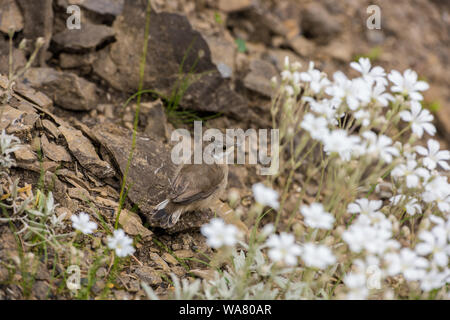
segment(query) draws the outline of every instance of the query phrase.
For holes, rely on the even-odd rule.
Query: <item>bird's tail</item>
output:
[[[150,218],[152,222],[156,222],[163,228],[170,228],[174,226],[179,219],[183,209],[174,205],[167,199],[155,206],[152,212]]]

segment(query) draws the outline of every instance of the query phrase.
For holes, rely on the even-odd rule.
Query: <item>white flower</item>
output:
[[[366,153],[375,157],[379,157],[387,163],[392,163],[393,157],[399,155],[399,150],[392,145],[392,139],[384,135],[378,135],[371,131],[365,131],[362,135],[366,140],[366,146],[365,144]]]
[[[318,203],[313,203],[309,206],[303,206],[300,210],[302,214],[305,218],[305,224],[310,227],[319,229],[323,229],[330,230],[332,227],[335,220],[333,216],[329,213],[325,211],[322,204]]]
[[[15,166],[16,162],[12,159],[10,154],[18,150],[22,147],[20,144],[20,140],[16,137],[14,135],[10,135],[6,134],[5,130],[3,129],[0,136],[0,167],[10,168],[11,166]]]
[[[257,183],[252,186],[253,195],[255,199],[256,202],[260,204],[265,206],[269,206],[275,209],[279,208],[278,196],[279,197],[278,193],[274,190],[265,186],[265,185],[261,183]]]
[[[134,253],[136,251],[135,250],[132,245],[133,241],[130,237],[126,235],[124,231],[121,229],[117,229],[119,230],[115,230],[112,237],[110,236],[107,237],[107,244],[110,249],[115,250],[116,253],[118,257],[125,257]]]
[[[428,203],[435,202],[440,210],[443,212],[450,212],[450,185],[447,181],[447,177],[438,176],[425,185],[425,191],[422,195],[423,200]]]
[[[330,82],[323,73],[316,69],[314,69],[314,62],[310,62],[308,71],[306,72],[302,72],[299,76],[302,81],[310,83],[310,87],[314,94],[315,93],[319,93],[322,89],[330,84]]]
[[[445,272],[440,272],[436,269],[433,269],[427,272],[423,278],[422,276],[421,283],[421,289],[427,292],[443,287],[447,283],[449,279],[448,278],[450,274],[450,270],[447,268]]]
[[[446,161],[450,160],[450,153],[448,150],[444,150],[440,151],[440,145],[438,141],[431,139],[427,141],[428,150],[421,146],[417,146],[416,149],[417,153],[425,157],[423,160],[423,164],[430,170],[434,170],[438,163],[444,170],[450,170],[450,167]]]
[[[359,215],[355,222],[342,234],[342,238],[349,246],[351,251],[358,253],[364,250],[372,254],[382,255],[389,249],[395,249],[399,246],[398,242],[392,239],[392,223],[380,212],[376,211],[367,213],[368,214]]]
[[[333,85],[326,88],[325,92],[333,97],[333,99],[341,100],[346,103],[350,110],[356,110],[361,106],[359,105],[364,105],[370,102],[371,96],[371,90],[370,86],[366,81],[361,78],[350,80],[340,71],[334,73],[333,77],[334,81]]]
[[[408,188],[415,188],[419,187],[420,183],[420,176],[426,179],[430,176],[427,170],[423,168],[417,167],[417,162],[414,160],[408,160],[406,164],[400,164],[393,169],[391,173],[392,176],[397,179],[401,177],[406,178],[406,184]]]
[[[404,70],[403,76],[399,71],[394,70],[388,75],[388,79],[396,85],[391,87],[391,92],[398,92],[404,95],[407,95],[413,100],[419,101],[423,99],[423,95],[418,92],[428,90],[429,86],[426,82],[422,81],[417,81],[417,73],[410,69]]]
[[[349,204],[347,210],[349,213],[358,214],[356,213],[365,214],[369,214],[373,213],[378,212],[382,205],[382,201],[380,200],[369,200],[365,198],[362,198],[357,200],[353,203]]]
[[[346,130],[338,129],[334,130],[323,139],[324,146],[324,150],[328,155],[334,152],[338,153],[341,159],[345,161],[350,161],[352,154],[356,151],[359,146],[360,138],[354,135],[349,136]]]
[[[303,252],[301,256],[307,266],[321,269],[325,269],[328,266],[335,263],[336,259],[331,250],[326,246],[322,245],[318,245],[311,243],[306,243],[303,247]]]
[[[414,133],[420,138],[423,136],[424,131],[432,136],[436,133],[436,129],[432,122],[434,118],[432,114],[427,110],[422,108],[421,104],[416,101],[411,101],[411,111],[406,110],[399,113],[402,120],[406,122],[410,122],[412,131]]]
[[[359,62],[351,62],[350,65],[351,67],[361,73],[363,78],[370,83],[375,82],[376,82],[384,86],[388,84],[387,80],[385,78],[386,74],[383,68],[379,66],[377,66],[371,69],[371,66],[370,59],[361,57],[358,61]]]
[[[236,244],[239,233],[238,229],[233,225],[229,225],[225,224],[223,220],[218,218],[212,218],[209,224],[206,224],[201,227],[201,232],[207,239],[207,243],[210,247],[215,248],[219,248],[223,246],[233,246]]]
[[[301,128],[302,128],[308,131],[312,138],[318,140],[322,140],[329,132],[328,127],[328,123],[326,119],[322,117],[316,117],[312,114],[311,113],[307,113],[304,117],[302,122],[301,123]]]
[[[388,106],[389,102],[394,100],[394,97],[390,94],[386,92],[385,91],[385,87],[382,83],[377,83],[372,89],[371,94],[371,98],[376,101],[380,103],[381,106],[384,107]]]
[[[85,234],[90,234],[94,232],[97,228],[97,224],[94,222],[90,221],[90,217],[87,213],[81,212],[78,216],[74,215],[70,216],[73,223],[73,228]]]
[[[347,294],[346,298],[349,300],[363,300],[367,298],[369,294],[369,291],[367,287],[366,280],[367,282],[366,275],[362,273],[350,272],[344,277],[343,281],[347,288],[351,289]]]
[[[411,281],[419,280],[424,277],[426,273],[424,269],[428,267],[428,261],[424,258],[418,256],[415,252],[408,248],[404,248],[398,253],[389,253],[385,255],[385,259],[388,265],[387,271],[388,275],[393,276],[398,274],[402,274],[406,280]]]
[[[310,97],[304,97],[303,100],[309,102],[312,111],[316,113],[325,117],[329,124],[335,125],[339,124],[336,118],[336,110],[338,109],[340,102],[337,100],[333,100],[323,99],[319,101],[317,101],[314,99]]]
[[[286,265],[293,266],[297,264],[297,258],[301,253],[301,247],[295,243],[295,239],[293,234],[282,233],[279,235],[272,234],[267,240],[266,245],[270,248],[268,252],[269,257],[272,261],[277,262],[284,262]]]
[[[397,205],[402,204],[402,205],[406,210],[406,212],[410,215],[415,215],[416,213],[420,213],[422,212],[422,208],[418,202],[416,198],[412,198],[407,201],[406,200],[406,196],[402,195],[397,195],[390,198],[390,201],[392,205]]]
[[[423,241],[417,244],[415,249],[418,254],[424,256],[431,254],[433,255],[433,261],[439,266],[444,267],[448,266],[448,256],[450,253],[450,245],[448,244],[446,231],[443,227],[437,226],[430,231],[422,231],[419,235],[419,239]]]

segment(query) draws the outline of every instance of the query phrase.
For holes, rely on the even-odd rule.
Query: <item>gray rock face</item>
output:
[[[81,51],[95,48],[100,45],[106,41],[113,39],[114,35],[114,30],[107,26],[84,23],[81,29],[77,29],[71,30],[67,29],[53,36],[52,40],[60,47],[64,50],[77,51]]]
[[[338,34],[341,30],[341,26],[337,19],[326,10],[321,4],[317,3],[312,3],[306,7],[301,16],[301,23],[302,33],[309,38],[313,39],[321,43],[326,43],[333,37]]]
[[[88,10],[96,13],[102,15],[109,15],[116,16],[120,14],[123,10],[124,0],[69,0],[68,3],[82,6]]]
[[[89,139],[84,136],[80,130],[75,129],[63,126],[59,126],[59,130],[67,141],[69,149],[82,166],[86,169],[91,172],[98,177],[103,178],[112,177],[115,173],[113,168],[106,162],[100,159],[95,150],[95,149]]]
[[[72,73],[58,71],[51,68],[30,68],[24,76],[24,83],[30,84],[34,88],[39,89],[49,96],[53,98],[55,103],[63,108],[77,111],[93,109],[96,105],[98,99],[96,91],[96,86],[92,83]]]
[[[150,213],[154,206],[165,199],[169,182],[175,171],[175,166],[172,162],[170,156],[170,148],[153,138],[140,135],[137,135],[136,147],[128,174],[127,183],[131,186],[128,192],[128,196],[131,201],[139,206],[140,210],[145,214]],[[92,130],[98,140],[117,166],[120,177],[123,177],[126,168],[130,150],[131,150],[132,132],[129,130],[110,123],[105,123],[100,125],[95,126]]]
[[[250,64],[250,71],[244,79],[244,84],[247,88],[257,92],[267,97],[272,97],[273,89],[271,83],[271,78],[278,75],[276,68],[270,63],[262,60],[254,59]]]
[[[144,80],[144,87],[153,89],[169,97],[175,87],[187,84],[187,89],[181,101],[183,107],[201,111],[220,112],[237,116],[243,117],[247,111],[247,105],[245,99],[231,90],[228,81],[223,78],[211,60],[211,55],[209,47],[199,32],[193,30],[186,17],[170,13],[156,13],[152,11],[150,19],[150,32]],[[139,82],[139,64],[144,42],[145,13],[146,1],[140,0],[126,2],[121,16],[117,17],[113,25],[117,41],[98,53],[98,57],[94,64],[94,72],[116,89],[132,93],[136,93]]]

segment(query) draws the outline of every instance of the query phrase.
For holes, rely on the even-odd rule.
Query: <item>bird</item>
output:
[[[215,202],[226,188],[228,181],[228,165],[226,158],[230,153],[234,151],[234,146],[224,146],[222,152],[212,155],[216,160],[223,159],[220,164],[218,160],[211,164],[201,163],[203,164],[188,163],[180,165],[175,171],[174,177],[170,180],[168,196],[165,200],[156,205],[150,214],[150,221],[159,223],[159,226],[165,229],[171,228],[176,224],[183,213],[209,208],[211,204]]]

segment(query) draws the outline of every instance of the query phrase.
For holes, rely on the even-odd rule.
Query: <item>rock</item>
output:
[[[247,9],[251,6],[253,1],[251,0],[218,0],[218,4],[217,5],[218,9],[222,11],[227,13],[231,12],[240,11]]]
[[[32,88],[24,84],[19,82],[14,88],[14,91],[19,95],[31,101],[40,107],[46,109],[50,108],[53,104],[53,102],[48,96],[43,93]]]
[[[41,90],[48,95],[54,98],[54,103],[66,109],[78,111],[89,110],[95,108],[98,99],[96,91],[96,86],[92,83],[72,73],[68,72],[57,71],[51,68],[31,68],[24,74],[24,82],[30,84],[33,88]]]
[[[162,280],[158,273],[153,269],[147,266],[141,266],[135,270],[135,274],[139,277],[139,279],[145,282],[149,285],[158,285],[162,283]]]
[[[187,82],[188,86],[180,102],[181,106],[194,110],[214,112],[220,112],[240,118],[245,117],[247,110],[247,103],[245,99],[230,89],[229,82],[223,78],[211,60],[211,52],[206,42],[199,32],[193,30],[186,17],[176,14],[163,12],[159,13],[152,11],[150,18],[150,32],[144,79],[144,87],[152,89],[166,96],[170,96],[175,88],[180,85],[180,78]],[[139,65],[144,39],[145,13],[147,1],[143,0],[125,2],[122,15],[117,18],[113,25],[117,41],[97,53],[97,58],[93,65],[95,73],[116,89],[131,93],[136,93],[139,83]]]
[[[152,135],[163,140],[163,141],[167,141],[169,137],[168,135],[167,118],[163,104],[161,100],[158,100],[152,103],[148,103],[141,105],[141,110],[145,110],[145,115],[147,119],[146,126],[144,132],[149,135]]]
[[[16,160],[20,162],[31,163],[37,160],[37,156],[36,155],[32,150],[30,145],[23,145],[20,149],[14,152],[14,157],[15,155]]]
[[[71,4],[79,5],[91,11],[101,15],[107,15],[118,16],[123,11],[124,0],[69,0],[68,3]]]
[[[170,254],[166,252],[162,255],[162,258],[167,262],[173,265],[178,265],[178,262],[176,258]]]
[[[213,63],[215,64],[220,73],[223,78],[231,78],[234,72],[235,62],[235,58],[237,50],[236,45],[233,41],[231,41],[224,37],[212,36],[206,36],[205,39],[207,42],[211,51],[211,55]]]
[[[113,40],[114,36],[114,30],[110,27],[102,25],[96,25],[88,23],[83,23],[82,29],[75,29],[73,30],[67,29],[53,36],[52,40],[56,43],[56,45],[64,50],[72,51],[76,52],[83,51],[90,49],[94,49],[107,41]]]
[[[128,196],[131,201],[139,206],[139,209],[145,214],[150,213],[155,205],[164,200],[167,195],[168,184],[169,178],[173,176],[176,167],[171,160],[171,149],[154,138],[138,134],[136,141],[136,147],[128,174],[127,184],[132,183],[128,191]],[[106,123],[95,126],[92,130],[106,152],[118,166],[118,171],[122,177],[126,167],[131,146],[132,134],[130,130],[123,128],[111,123]]]
[[[106,284],[104,280],[96,279],[94,284],[91,289],[92,291],[95,295],[99,295],[104,289],[106,285]]]
[[[340,61],[347,63],[349,61],[351,61],[353,56],[352,47],[350,44],[345,44],[341,42],[343,41],[332,41],[330,44],[322,49],[324,53],[324,54],[329,55],[333,58]]]
[[[52,121],[46,119],[42,120],[42,122],[43,127],[55,138],[58,138],[60,135],[60,133],[58,129],[55,124]]]
[[[174,252],[175,256],[182,259],[185,258],[190,258],[194,256],[194,252],[191,250],[178,250]]]
[[[80,130],[75,129],[63,126],[59,126],[59,131],[62,133],[68,144],[69,149],[81,165],[96,176],[102,178],[112,177],[116,174],[114,170],[107,162],[100,159],[96,152],[94,147],[90,141],[90,140],[85,137]]]
[[[310,59],[313,55],[315,50],[315,43],[302,36],[296,36],[289,40],[289,44],[292,49],[298,54],[303,57],[306,58]]]
[[[91,53],[85,54],[74,54],[62,52],[59,56],[59,65],[64,69],[79,69],[85,67],[89,67],[89,69],[91,69],[90,67],[94,61],[95,59],[94,55],[90,54]]]
[[[302,33],[305,37],[313,40],[319,43],[327,43],[331,39],[341,32],[342,28],[336,17],[332,15],[324,8],[322,4],[315,2],[306,6],[301,15],[301,21],[300,19]]]
[[[3,111],[2,116],[0,120],[0,131],[9,127],[11,123],[17,121],[23,116],[24,112],[12,107],[8,105],[7,105],[3,107]]]
[[[207,280],[214,280],[215,276],[215,270],[205,269],[191,269],[189,272],[194,275],[200,278]]]
[[[91,197],[88,191],[85,189],[78,187],[79,188],[75,187],[76,188],[68,188],[67,191],[70,198],[79,200],[85,202],[90,201],[91,199]]]
[[[267,97],[271,97],[273,92],[271,81],[272,77],[277,77],[278,73],[275,67],[271,63],[261,60],[256,59],[251,61],[250,66],[250,71],[244,79],[244,84],[247,88],[257,92]]]
[[[129,300],[130,298],[128,294],[123,290],[115,290],[114,293],[115,299],[118,300]]]
[[[305,65],[305,61],[298,56],[298,55],[294,53],[290,50],[278,49],[270,49],[263,53],[262,58],[275,65],[275,66],[279,72],[283,71],[284,69],[284,65],[285,57],[288,56],[289,58],[290,63],[292,64],[297,62],[303,64],[301,65]]]
[[[49,141],[45,134],[42,134],[41,139],[41,145],[45,156],[50,159],[54,161],[59,162],[63,161],[66,162],[71,162],[72,158],[68,152],[65,148]]]
[[[33,295],[39,300],[42,300],[47,299],[47,296],[49,292],[49,286],[47,282],[45,281],[38,281],[34,282],[32,290]]]
[[[170,272],[170,270],[171,270],[166,262],[156,253],[152,252],[151,254],[150,252],[150,257],[152,261],[156,263],[162,270],[166,272]]]
[[[120,224],[128,235],[135,236],[141,236],[143,240],[147,241],[151,240],[153,233],[149,229],[145,228],[142,224],[141,218],[137,214],[127,210],[123,209],[120,214],[119,221]]]
[[[19,8],[14,0],[2,0],[0,3],[0,31],[6,34],[8,34],[10,27],[16,32],[20,32],[23,28],[23,17],[21,13]]]

